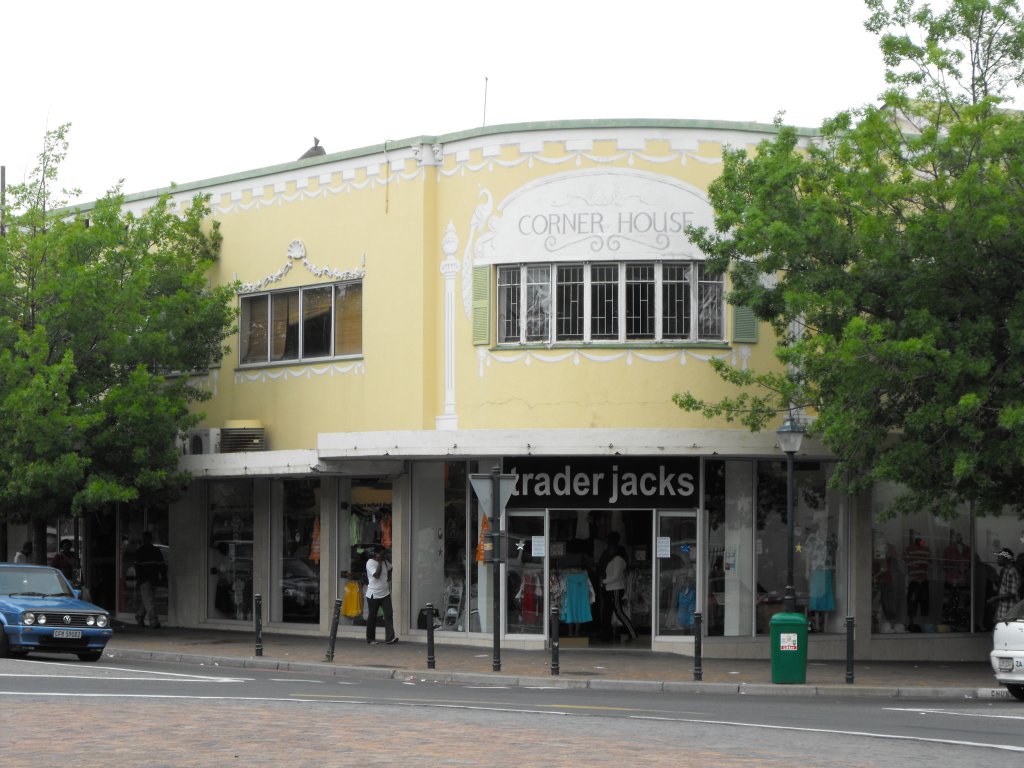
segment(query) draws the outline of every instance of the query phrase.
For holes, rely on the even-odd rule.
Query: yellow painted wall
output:
[[[517,132],[449,139],[441,165],[422,164],[407,151],[358,155],[278,172],[273,178],[234,181],[234,194],[214,194],[212,206],[224,237],[221,263],[211,276],[216,281],[257,282],[278,272],[289,260],[286,249],[294,239],[304,244],[308,261],[321,268],[364,271],[363,358],[239,369],[235,346],[207,384],[216,396],[202,406],[209,427],[234,419],[259,419],[266,426],[270,450],[314,447],[318,433],[431,429],[444,410],[444,292],[442,238],[450,221],[460,240],[455,258],[462,262],[474,236],[473,217],[487,189],[495,206],[515,191],[546,176],[613,167],[667,175],[702,189],[720,172],[721,140],[699,141],[693,129],[613,128],[597,130],[557,130],[536,134]],[[473,346],[471,321],[462,307],[465,264],[456,279],[455,343],[456,409],[460,429],[617,427],[622,428],[723,427],[674,407],[671,396],[686,389],[715,400],[725,392],[705,360],[711,354],[739,362],[739,346],[730,343],[732,310],[728,308],[726,343],[714,345],[599,346],[514,349]],[[289,272],[266,287],[271,290],[329,282],[293,261]],[[770,328],[761,326],[759,343],[749,348],[749,365],[759,370],[775,366]],[[752,131],[729,134],[751,146],[766,134]],[[531,140],[540,153],[521,151]],[[260,195],[237,190],[263,186]],[[330,179],[318,179],[329,168]]]

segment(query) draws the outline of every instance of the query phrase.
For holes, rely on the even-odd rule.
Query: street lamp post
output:
[[[804,433],[803,426],[790,415],[777,432],[780,447],[787,457],[787,578],[784,596],[783,609],[785,613],[795,613],[796,605],[794,581],[794,553],[795,547],[794,530],[794,454],[800,449]]]

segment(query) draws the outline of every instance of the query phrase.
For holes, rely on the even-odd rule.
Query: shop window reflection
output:
[[[252,617],[253,583],[253,481],[218,481],[208,483],[209,502],[208,511],[208,560],[207,615],[210,619],[249,621]]]

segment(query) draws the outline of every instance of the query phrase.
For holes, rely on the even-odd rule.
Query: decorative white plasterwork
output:
[[[546,166],[568,165],[582,168],[584,161],[601,165],[619,164],[623,162],[632,167],[638,161],[654,164],[667,164],[686,165],[690,162],[708,165],[721,165],[721,156],[711,157],[700,155],[688,148],[679,148],[674,144],[670,153],[655,155],[639,150],[626,139],[618,143],[625,151],[609,155],[600,155],[591,151],[591,142],[576,144],[566,141],[566,151],[558,156],[543,154],[551,146],[538,142],[508,142],[508,144],[518,144],[518,157],[511,159],[501,159],[499,152],[484,148],[481,153],[484,159],[475,163],[470,161],[469,153],[458,153],[453,167],[440,171],[444,177],[463,176],[467,173],[490,172],[498,168],[514,168],[524,165],[532,169],[536,163]]]
[[[214,194],[211,200],[211,211],[218,215],[259,209],[320,198],[329,197],[400,183],[404,181],[423,180],[424,168],[418,167],[411,172],[397,170],[386,173],[383,177],[370,174],[361,181],[355,181],[355,174],[347,171],[339,172],[342,178],[337,183],[333,174],[318,174],[312,178],[319,180],[315,190],[311,189],[306,179],[296,179],[296,191],[290,194],[276,186],[267,194],[267,187],[255,184],[251,187],[235,189],[230,192],[228,202],[223,201],[224,194]],[[378,160],[368,158],[364,168],[369,174],[372,167],[380,168]],[[253,193],[249,202],[243,202],[245,192]]]
[[[662,165],[686,165],[691,162],[706,165],[721,165],[721,156],[700,155],[697,151],[701,142],[738,146],[755,145],[761,134],[726,129],[628,130],[624,133],[615,128],[600,130],[583,140],[573,139],[581,132],[576,129],[561,131],[557,129],[542,134],[513,132],[456,143],[453,150],[439,143],[430,145],[434,163],[424,162],[424,145],[389,152],[393,159],[385,165],[381,163],[380,153],[345,159],[329,165],[320,165],[210,186],[212,213],[226,214],[345,194],[411,181],[425,180],[425,166],[437,164],[440,179],[468,173],[489,172],[497,168],[533,167],[537,164],[549,167],[580,167],[585,162],[603,165],[625,162],[629,167],[639,162]],[[653,142],[666,143],[669,150],[661,154],[646,150]],[[596,142],[613,147],[611,154],[598,154],[592,150]],[[175,202],[184,205],[190,198],[192,192],[175,197]],[[551,156],[551,147],[563,144],[566,151]],[[413,160],[410,171],[405,170],[405,159]],[[473,162],[474,150],[479,150],[480,162]],[[140,201],[131,205],[144,207],[152,203]],[[512,148],[512,159],[504,150]],[[443,167],[446,160],[451,162],[450,167]]]
[[[262,383],[284,379],[305,378],[351,374],[356,375],[365,375],[365,362],[360,360],[347,364],[331,364],[323,366],[305,365],[294,367],[236,371],[234,377],[236,384],[255,382]]]
[[[439,266],[444,279],[444,370],[445,396],[443,413],[435,419],[436,428],[442,430],[454,430],[458,428],[458,422],[456,408],[456,377],[455,373],[456,351],[455,343],[456,289],[456,277],[460,268],[460,263],[456,257],[459,249],[459,238],[453,222],[449,221],[441,243],[444,259]]]
[[[687,349],[659,351],[631,348],[620,351],[609,350],[603,351],[576,349],[542,351],[538,350],[510,350],[506,351],[480,348],[478,352],[479,377],[483,378],[487,369],[493,364],[511,365],[520,363],[525,367],[530,368],[534,361],[546,364],[553,364],[569,362],[576,367],[584,361],[599,363],[612,363],[624,360],[627,367],[633,365],[634,358],[651,363],[676,363],[686,366],[688,358],[705,363],[713,359],[728,359],[731,365],[746,370],[751,352],[748,345],[738,345],[733,349],[717,354],[697,352]]]
[[[270,285],[283,279],[290,271],[294,262],[299,261],[314,277],[335,280],[349,280],[360,279],[365,276],[365,269],[341,270],[330,267],[320,267],[307,260],[304,244],[299,240],[292,240],[287,247],[287,255],[288,259],[277,272],[267,276],[256,282],[243,282],[237,293],[240,295],[264,290]]]
[[[212,368],[204,375],[191,375],[188,380],[188,385],[197,389],[210,391],[215,398],[218,393],[219,371],[217,368]]]

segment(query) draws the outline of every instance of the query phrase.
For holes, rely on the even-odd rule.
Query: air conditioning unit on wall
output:
[[[217,428],[198,428],[189,430],[187,437],[182,446],[182,454],[187,455],[199,455],[221,453],[221,430]]]

